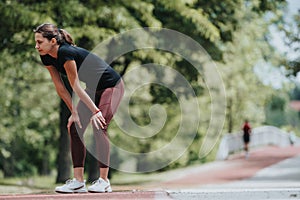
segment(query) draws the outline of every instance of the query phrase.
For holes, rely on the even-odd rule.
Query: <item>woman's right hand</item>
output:
[[[96,128],[98,131],[101,127],[101,129],[104,129],[105,124],[106,126],[105,118],[103,116],[101,111],[99,110],[95,112],[92,116],[90,120],[91,122]]]
[[[76,123],[79,127],[79,128],[83,128],[82,127],[79,116],[77,111],[73,111],[75,112],[72,112],[71,116],[69,117],[67,126],[69,134],[70,132],[70,128],[72,124],[72,123]]]

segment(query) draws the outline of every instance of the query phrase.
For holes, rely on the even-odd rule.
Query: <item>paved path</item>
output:
[[[248,160],[242,160],[242,158],[235,159],[242,156],[235,156],[234,160],[238,162],[232,166],[226,167],[227,172],[225,176],[217,174],[212,175],[207,175],[218,182],[211,182],[193,186],[191,184],[189,188],[177,189],[168,189],[166,190],[172,199],[186,199],[190,200],[203,199],[208,200],[212,199],[229,200],[239,200],[243,199],[260,200],[270,199],[271,200],[281,200],[300,199],[300,151],[299,147],[295,148],[272,148],[256,150]],[[242,167],[240,169],[236,168],[238,166]],[[288,155],[292,156],[287,158]],[[260,169],[259,167],[264,167]]]
[[[243,154],[231,156],[228,160],[214,162],[199,166],[192,166],[185,169],[180,169],[157,175],[163,180],[159,183],[150,183],[146,185],[138,186],[125,186],[123,187],[117,186],[113,188],[115,192],[107,194],[70,194],[64,195],[52,193],[48,194],[12,195],[1,195],[0,199],[15,199],[22,200],[27,199],[33,200],[38,199],[53,200],[82,199],[86,200],[93,199],[189,199],[203,199],[207,200],[212,199],[232,200],[239,199],[249,199],[253,200],[262,199],[300,199],[300,146],[283,148],[270,146],[268,147],[260,148],[252,151],[249,158],[246,160]]]
[[[267,146],[269,147],[260,148],[252,151],[248,159],[245,159],[244,154],[239,154],[229,157],[229,159],[225,161],[219,161],[207,164],[203,166],[187,169],[180,174],[180,172],[173,179],[163,182],[162,185],[165,188],[183,188],[198,187],[210,184],[220,184],[249,178],[255,175],[258,171],[275,164],[283,160],[300,155],[300,147],[290,147],[282,148],[274,146]],[[300,165],[299,167],[299,174],[300,172]]]

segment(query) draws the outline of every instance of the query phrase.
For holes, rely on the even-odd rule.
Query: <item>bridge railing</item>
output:
[[[270,126],[262,126],[264,127],[260,127],[252,129],[249,146],[250,148],[253,147],[270,145],[274,145],[278,146],[283,147],[291,145],[290,142],[290,134],[276,127]],[[226,134],[222,137],[216,157],[217,160],[223,160],[227,159],[230,154],[243,150],[244,146],[243,141],[243,135],[242,131],[236,133]],[[295,144],[300,143],[300,140],[297,136],[295,139]]]

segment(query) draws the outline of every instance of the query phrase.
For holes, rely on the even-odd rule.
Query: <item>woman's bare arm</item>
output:
[[[72,99],[70,93],[69,95],[69,91],[66,88],[60,76],[58,71],[52,66],[46,66],[49,72],[56,89],[57,93],[60,97],[66,104],[70,111],[71,113],[73,110]]]
[[[92,116],[92,121],[94,125],[98,128],[98,124],[103,128],[105,124],[105,120],[101,113],[99,113],[99,109],[85,91],[81,86],[79,81],[76,64],[74,60],[69,60],[67,61],[66,61],[64,66],[68,77],[68,79],[71,85],[73,90],[80,99],[81,101],[85,103],[87,107],[95,114],[93,115],[97,114],[97,117]]]

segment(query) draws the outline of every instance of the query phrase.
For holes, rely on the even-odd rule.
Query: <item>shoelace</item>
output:
[[[72,184],[75,180],[73,179],[68,179],[66,182],[67,186],[68,185]]]
[[[94,184],[99,183],[99,184],[103,181],[98,179],[92,182],[92,184]]]

